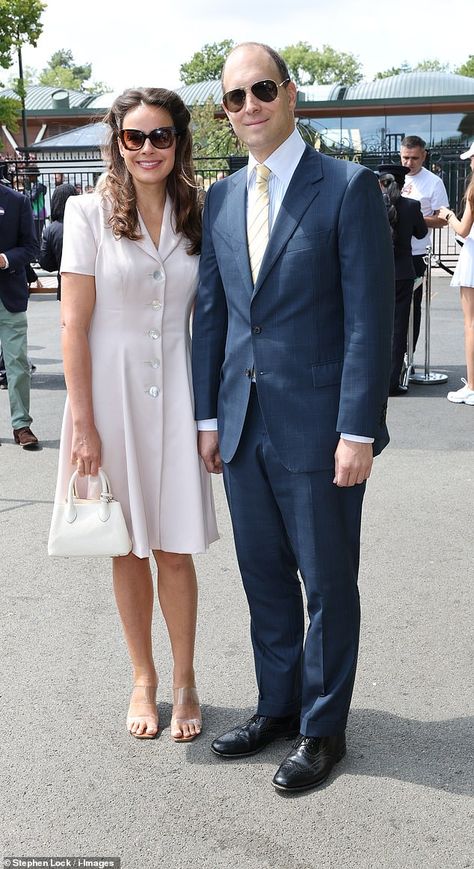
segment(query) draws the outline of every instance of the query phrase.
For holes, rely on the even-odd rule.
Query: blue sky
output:
[[[235,4],[226,4],[218,0],[164,0],[160,3],[128,0],[84,0],[70,5],[62,0],[49,0],[43,17],[44,29],[37,48],[24,47],[24,64],[40,69],[45,66],[52,53],[59,48],[70,48],[77,63],[92,61],[94,79],[106,82],[113,91],[132,86],[150,85],[174,88],[179,85],[179,66],[206,43],[231,38],[237,42],[249,39],[266,42],[278,49],[303,39],[318,48],[325,42],[340,51],[352,52],[360,59],[366,78],[371,79],[376,72],[406,61],[412,64],[429,57],[456,65],[463,63],[474,50],[472,0],[459,0],[451,5],[444,0],[433,0],[396,6],[392,0],[380,0],[373,4],[366,0],[311,0],[276,0],[272,3],[241,0]],[[6,81],[9,73],[0,69],[0,80]]]

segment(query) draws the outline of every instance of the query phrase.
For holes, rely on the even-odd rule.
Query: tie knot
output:
[[[263,183],[267,183],[270,175],[271,171],[265,164],[261,164],[257,163],[256,166],[256,184]]]

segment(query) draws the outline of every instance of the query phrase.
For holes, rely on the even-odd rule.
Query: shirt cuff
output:
[[[217,431],[218,428],[217,423],[217,417],[212,419],[198,420],[197,423],[197,427],[198,431]]]
[[[362,443],[374,443],[374,438],[363,436],[353,435],[345,433],[341,433],[340,438],[351,441]]]
[[[8,269],[9,267],[9,262],[7,257],[6,254],[0,251],[0,254],[4,257],[5,261],[5,265],[2,270],[4,269]]]

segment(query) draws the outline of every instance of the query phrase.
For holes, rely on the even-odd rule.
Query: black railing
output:
[[[13,187],[25,193],[31,200],[37,230],[40,237],[45,222],[50,218],[51,197],[56,185],[66,182],[73,184],[80,193],[92,191],[106,166],[97,154],[57,155],[55,159],[17,160],[0,163],[0,172]],[[449,145],[430,152],[425,165],[441,177],[446,187],[451,208],[458,214],[462,211],[462,201],[469,171],[469,161],[461,161],[459,157],[460,148]],[[196,155],[194,161],[197,184],[206,190],[218,179],[239,170],[247,162],[247,158],[241,155],[216,157]],[[451,232],[445,229],[435,231],[433,235],[433,256],[440,266],[451,271],[461,248]],[[339,159],[354,161],[373,169],[383,162],[399,162],[398,152],[366,149],[359,152],[349,149],[333,150],[331,155]]]

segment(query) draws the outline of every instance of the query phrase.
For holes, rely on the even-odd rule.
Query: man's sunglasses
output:
[[[158,149],[166,149],[171,147],[176,137],[179,133],[175,126],[169,127],[161,127],[153,130],[147,134],[140,130],[132,129],[122,129],[118,134],[120,140],[125,149],[132,151],[139,151],[143,146],[148,138],[152,146]]]
[[[272,80],[265,80],[259,81],[246,88],[242,87],[231,90],[223,95],[222,101],[226,109],[231,113],[240,111],[244,105],[247,93],[251,91],[254,96],[260,101],[269,103],[275,100],[278,95],[278,88],[287,85],[291,79],[287,78],[279,84]]]

